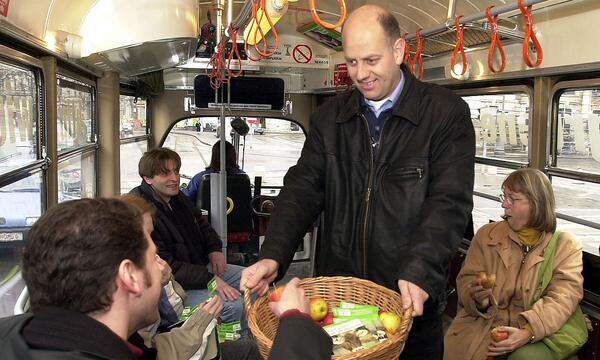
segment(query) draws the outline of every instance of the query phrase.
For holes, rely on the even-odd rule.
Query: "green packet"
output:
[[[213,277],[207,284],[207,288],[209,293],[209,297],[213,295],[216,291],[217,286],[216,277]]]
[[[185,321],[186,320],[196,311],[197,307],[198,306],[194,306],[193,308],[188,307],[190,306],[185,306],[183,310],[181,315],[179,316],[179,320]]]
[[[218,334],[218,338],[219,342],[229,341],[233,341],[238,340],[241,338],[241,335],[235,332],[220,332],[219,330]]]
[[[349,309],[345,309],[337,307],[336,307],[332,309],[332,310],[334,317],[346,317],[359,316],[374,315],[378,315],[378,309],[376,308],[369,308]]]
[[[341,301],[339,305],[339,308],[346,309],[371,309],[377,312],[380,310],[377,306],[371,305],[358,304],[342,301]]]
[[[377,327],[381,327],[381,323],[377,315],[368,315],[364,316],[342,317],[335,318],[334,316],[333,323],[334,324],[339,324],[350,321],[355,320],[359,320],[366,324],[371,325]]]
[[[218,331],[221,332],[221,331],[226,332],[236,332],[241,330],[241,325],[239,321],[234,322],[226,323],[221,323],[218,327]]]

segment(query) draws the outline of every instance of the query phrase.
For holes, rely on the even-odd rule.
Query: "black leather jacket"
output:
[[[451,91],[435,85],[420,82],[403,69],[404,87],[382,131],[378,146],[372,147],[366,120],[361,109],[362,96],[357,90],[336,96],[318,108],[311,117],[310,130],[297,165],[290,169],[284,179],[284,187],[278,197],[261,252],[261,258],[269,258],[280,262],[279,277],[284,274],[303,235],[320,213],[324,211],[324,235],[317,247],[317,275],[345,275],[365,278],[397,291],[397,279],[403,279],[415,283],[427,292],[432,300],[426,306],[426,312],[434,304],[438,312],[445,301],[446,273],[449,262],[457,250],[471,213],[474,171],[475,136],[468,105]]]

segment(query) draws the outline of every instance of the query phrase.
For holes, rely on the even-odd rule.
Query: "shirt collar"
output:
[[[364,98],[365,102],[371,109],[377,115],[386,109],[391,108],[394,104],[398,98],[401,92],[404,85],[404,76],[402,72],[400,72],[401,76],[398,84],[392,93],[386,98],[377,101],[371,100]]]

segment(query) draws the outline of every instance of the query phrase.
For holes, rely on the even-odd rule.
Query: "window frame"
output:
[[[42,174],[42,192],[41,205],[42,213],[47,207],[47,200],[45,195],[47,183],[47,176],[46,171],[50,161],[46,152],[46,143],[47,135],[45,127],[45,99],[43,91],[44,87],[44,74],[42,61],[26,54],[6,46],[0,44],[0,60],[10,65],[18,67],[28,71],[32,71],[35,79],[35,95],[37,103],[35,107],[34,120],[37,129],[36,140],[36,159],[27,164],[0,175],[0,188],[1,188],[41,172]]]
[[[529,124],[531,124],[533,117],[533,100],[534,90],[531,86],[525,85],[507,85],[505,86],[497,86],[474,88],[454,90],[455,94],[461,97],[466,96],[504,95],[519,93],[526,93],[530,100],[529,112]],[[528,135],[527,143],[527,163],[523,163],[515,161],[498,159],[479,156],[475,156],[475,163],[477,164],[488,165],[515,170],[531,166],[532,144],[532,136]],[[473,191],[473,195],[497,201],[501,203],[500,197],[477,191]]]
[[[546,161],[545,170],[552,183],[552,176],[574,180],[576,180],[600,184],[600,174],[596,174],[588,172],[565,169],[557,166],[558,156],[558,152],[557,148],[558,140],[557,134],[558,128],[559,108],[560,98],[565,92],[572,91],[594,89],[600,89],[600,78],[560,81],[552,87],[550,95],[551,101],[549,105],[549,121],[550,129],[546,140],[547,150],[549,155]],[[561,213],[557,211],[556,214],[558,218],[581,225],[600,230],[600,222],[594,222]]]

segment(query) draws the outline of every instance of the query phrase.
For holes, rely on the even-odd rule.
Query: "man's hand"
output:
[[[421,316],[423,313],[424,304],[430,295],[418,286],[412,283],[405,280],[398,280],[398,286],[401,294],[403,306],[404,310],[408,308],[412,305],[413,309],[412,317]]]
[[[490,299],[492,294],[492,290],[483,288],[481,284],[481,280],[476,278],[469,284],[470,290],[469,288],[469,293],[475,302],[477,307],[481,311],[485,311],[489,307],[490,303]]]
[[[250,266],[243,270],[240,283],[241,290],[249,289],[253,293],[257,293],[262,296],[267,290],[270,283],[276,278],[279,265],[275,260],[269,259],[263,259]]]
[[[236,289],[230,286],[219,277],[215,275],[216,281],[216,289],[220,296],[224,299],[229,301],[238,299],[240,296],[240,292]]]
[[[214,252],[209,253],[208,256],[212,269],[213,274],[218,276],[222,276],[225,272],[227,267],[227,263],[225,257],[222,252],[218,251],[214,251]]]
[[[219,296],[213,296],[202,303],[198,305],[199,308],[207,312],[215,318],[217,318],[220,314],[222,310],[223,306],[222,302]]]
[[[504,340],[497,342],[492,341],[491,345],[489,346],[487,355],[494,357],[509,353],[514,351],[520,347],[528,343],[532,335],[529,330],[516,328],[514,327],[502,326],[497,328],[497,330],[502,331],[508,332],[508,338]]]
[[[164,286],[169,282],[171,276],[172,270],[167,262],[165,261],[157,254],[155,258],[159,268],[161,272],[161,285]]]
[[[304,313],[309,313],[309,301],[305,294],[304,289],[299,286],[300,279],[294,278],[289,282],[287,283],[279,301],[277,302],[269,302],[268,306],[274,314],[278,317],[287,310],[296,309]]]

